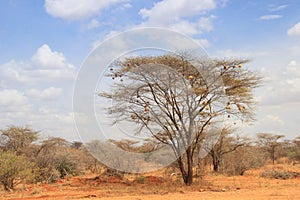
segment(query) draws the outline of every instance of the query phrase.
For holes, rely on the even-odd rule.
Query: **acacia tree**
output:
[[[32,143],[33,142],[37,140],[39,135],[39,131],[35,131],[28,127],[9,126],[7,129],[0,130],[0,148],[4,150],[5,151],[9,151],[14,152],[18,155],[23,154],[21,153],[26,153],[26,151]]]
[[[294,152],[295,152],[293,157],[295,157],[293,158],[299,161],[300,161],[300,135],[298,136],[293,140],[294,148]]]
[[[220,133],[217,132],[212,134],[211,136],[207,136],[204,143],[202,145],[207,152],[211,156],[213,164],[213,168],[214,172],[218,172],[223,157],[227,154],[235,151],[239,148],[249,143],[246,138],[240,138],[239,135],[234,136],[233,134],[235,130],[231,128],[225,127],[219,131]],[[217,135],[218,140],[216,144],[214,141],[216,136]]]
[[[171,147],[173,151],[185,185],[191,185],[193,181],[193,156],[196,152],[198,144],[201,140],[208,129],[218,125],[219,120],[225,115],[229,117],[251,120],[253,115],[254,104],[252,90],[260,85],[261,79],[255,72],[242,68],[242,64],[246,63],[249,61],[236,59],[230,60],[216,60],[200,58],[182,54],[171,54],[169,55],[128,57],[121,61],[117,61],[111,65],[110,72],[106,75],[115,81],[111,92],[103,92],[99,95],[113,100],[113,104],[109,109],[109,113],[115,117],[115,122],[126,121],[134,123],[137,127],[137,135],[143,131],[156,140]]]
[[[265,148],[266,148],[266,150],[270,155],[270,157],[274,166],[276,158],[276,156],[275,158],[276,150],[276,149],[280,144],[278,140],[285,137],[284,135],[276,135],[265,133],[259,133],[258,135],[257,133],[258,143],[258,144]]]

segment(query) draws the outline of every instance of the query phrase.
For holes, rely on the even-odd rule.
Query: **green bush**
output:
[[[38,167],[35,172],[35,182],[43,182],[52,183],[60,179],[60,174],[55,168],[51,166],[46,166],[48,167]]]
[[[61,159],[57,161],[56,165],[56,169],[59,173],[60,174],[60,178],[64,178],[69,175],[73,176],[78,175],[78,171],[76,163],[66,158],[61,158]]]
[[[29,180],[33,178],[33,176],[34,164],[28,161],[26,157],[22,156],[18,156],[13,153],[7,152],[2,152],[1,150],[0,155],[0,182],[6,191],[7,190],[13,190],[15,186],[25,180]]]

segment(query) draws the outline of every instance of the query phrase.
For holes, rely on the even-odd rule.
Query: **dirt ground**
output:
[[[137,176],[128,175],[123,179],[112,176],[105,177],[93,175],[89,175],[64,179],[51,184],[29,184],[19,185],[15,192],[8,192],[0,191],[0,199],[10,200],[57,199],[99,199],[106,200],[110,199],[115,200],[156,200],[179,199],[183,200],[196,199],[229,199],[233,200],[242,199],[282,199],[287,200],[300,199],[300,177],[286,180],[263,178],[259,176],[260,172],[265,169],[248,171],[242,176],[234,176],[232,177],[210,173],[201,178],[197,178],[192,186],[187,187],[182,184],[180,177],[168,177],[159,172],[153,173],[149,175]],[[282,166],[275,166],[280,169],[290,171]],[[300,171],[300,166],[295,167]]]

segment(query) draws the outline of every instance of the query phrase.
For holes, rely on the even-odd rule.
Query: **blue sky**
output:
[[[34,128],[42,131],[44,137],[50,136],[60,136],[72,140],[78,139],[73,121],[72,98],[72,92],[74,81],[82,63],[91,51],[106,38],[120,32],[134,28],[151,26],[168,28],[185,34],[201,44],[212,57],[244,57],[252,59],[249,67],[260,72],[264,76],[266,81],[264,86],[256,91],[256,98],[259,102],[257,110],[257,122],[250,127],[242,125],[244,133],[250,133],[267,132],[277,134],[284,134],[290,139],[300,134],[299,118],[300,104],[300,5],[298,0],[162,0],[158,1],[144,0],[47,0],[43,1],[29,0],[24,1],[16,0],[2,0],[0,10],[0,128],[4,128],[9,124],[21,125],[28,124]]]

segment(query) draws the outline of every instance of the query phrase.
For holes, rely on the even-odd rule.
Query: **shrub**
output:
[[[72,175],[73,176],[78,175],[78,172],[77,167],[75,162],[73,162],[70,160],[66,158],[61,158],[56,162],[56,166],[55,167],[58,172],[59,172],[60,176],[60,178],[64,178],[68,175]]]
[[[38,167],[36,171],[35,172],[35,181],[38,182],[43,182],[52,183],[60,179],[60,174],[53,166],[49,166],[47,167]]]
[[[7,152],[0,152],[0,182],[6,191],[7,190],[13,190],[16,185],[20,183],[24,180],[28,180],[32,178],[33,174],[34,164],[30,162],[23,156],[18,156],[13,153]]]
[[[284,180],[289,179],[300,177],[300,173],[298,172],[279,171],[265,170],[261,172],[260,176],[266,178],[280,179]]]
[[[59,138],[49,138],[51,139],[44,140],[36,152],[36,155],[34,159],[39,169],[37,173],[36,181],[41,182],[53,182],[61,178],[65,178],[67,176],[71,176],[81,174],[84,170],[86,161],[89,159],[87,152],[82,149],[78,148],[73,148],[66,140]]]
[[[145,182],[146,177],[144,176],[138,176],[135,180],[136,182],[140,184],[144,184]]]
[[[228,175],[243,175],[247,170],[251,169],[255,169],[260,167],[264,165],[265,164],[265,160],[260,151],[260,150],[254,147],[248,146],[250,147],[242,147],[235,152],[233,152],[227,155],[226,156],[222,164],[222,172]]]

